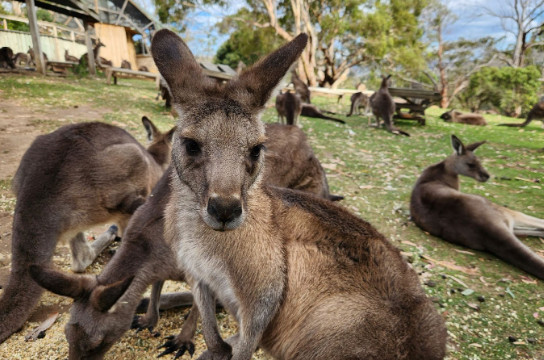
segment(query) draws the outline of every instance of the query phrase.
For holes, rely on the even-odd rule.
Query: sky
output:
[[[506,34],[499,19],[486,14],[485,8],[499,11],[503,2],[513,0],[447,0],[448,6],[457,16],[458,20],[447,28],[444,34],[445,41],[452,41],[460,38],[475,39],[486,36],[501,37],[507,35],[500,45],[505,48],[514,41],[513,36]],[[206,11],[198,10],[188,17],[189,22],[187,33],[182,35],[195,55],[199,57],[212,57],[220,45],[227,39],[229,35],[220,35],[213,26],[224,17],[235,12],[244,5],[244,0],[232,1],[233,5],[226,9],[215,6],[206,7]],[[154,12],[153,0],[135,0],[152,15]]]

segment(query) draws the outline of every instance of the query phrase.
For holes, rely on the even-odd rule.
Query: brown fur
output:
[[[160,133],[145,116],[142,120],[154,142],[146,150],[125,130],[107,124],[94,122],[67,125],[47,135],[39,136],[25,153],[13,181],[13,189],[17,198],[12,231],[12,264],[10,277],[0,302],[0,343],[23,325],[40,297],[42,290],[28,275],[29,264],[49,265],[58,240],[69,241],[72,249],[73,270],[82,271],[115,236],[88,244],[81,232],[95,225],[114,222],[124,229],[131,215],[144,201],[170,161],[170,143],[174,128],[165,134]]]
[[[357,93],[352,94],[350,98],[351,104],[350,111],[347,115],[347,116],[351,116],[356,113],[360,116],[360,109],[364,107],[364,114],[366,115],[368,112],[370,104],[369,99],[369,97],[361,92],[357,92]]]
[[[444,322],[422,290],[416,274],[391,244],[369,224],[330,202],[292,190],[268,187],[262,182],[264,127],[258,117],[272,91],[307,44],[307,36],[303,34],[262,60],[223,87],[208,82],[187,46],[171,31],[161,30],[153,37],[152,52],[158,68],[169,84],[174,97],[174,105],[182,110],[172,152],[174,171],[171,181],[172,193],[165,214],[165,238],[176,251],[174,255],[191,285],[196,305],[201,315],[203,333],[209,349],[200,359],[250,359],[258,345],[276,358],[303,359],[359,358],[364,359],[438,359],[444,357],[446,337]],[[215,313],[216,297],[238,320],[240,332],[225,342],[218,334]]]
[[[87,276],[68,276],[61,273],[36,267],[32,276],[45,288],[62,295],[72,296],[73,292],[67,294],[65,289],[77,289],[76,294],[84,292],[87,296],[75,300],[69,327],[65,329],[70,346],[70,359],[86,358],[92,354],[95,358],[100,358],[122,335],[131,325],[132,316],[142,294],[149,284],[154,283],[151,301],[145,316],[136,318],[132,326],[141,329],[153,329],[159,318],[159,297],[163,280],[170,279],[178,280],[183,279],[183,274],[176,270],[176,263],[173,255],[175,251],[165,241],[162,235],[164,223],[163,214],[170,195],[169,182],[172,170],[168,170],[154,188],[152,194],[143,206],[138,209],[132,217],[119,250],[105,268],[96,281],[87,280]],[[322,169],[306,141],[304,133],[298,127],[273,124],[269,124],[266,128],[267,141],[265,182],[279,186],[302,190],[327,199],[331,197]],[[180,334],[166,345],[167,349],[174,349],[182,352],[194,348],[192,341],[198,317],[198,310],[194,310],[185,324]],[[191,305],[193,296],[186,293],[162,295],[160,302],[161,307]],[[132,283],[124,294],[115,293],[115,298],[100,294],[104,286],[122,286],[124,279],[133,278]],[[109,299],[103,301],[109,304],[118,304],[114,310],[110,311],[99,308],[88,299],[98,299],[103,297]],[[94,338],[103,339],[97,342],[90,342]]]
[[[121,67],[122,68],[128,69],[132,69],[131,63],[130,62],[126,60],[122,60]]]
[[[35,58],[34,49],[31,47],[29,47],[29,49],[27,52],[30,57],[30,60],[31,64],[36,65]],[[45,62],[47,63],[48,59],[48,57],[46,53],[42,51],[42,54]]]
[[[3,47],[1,48],[0,49],[0,67],[6,68],[10,68],[14,69],[15,68],[15,64],[13,60],[14,56],[13,50],[11,48],[7,47]]]
[[[280,123],[290,125],[298,125],[298,119],[300,115],[302,108],[302,103],[299,96],[289,92],[284,93],[277,94],[275,106],[280,120]]]
[[[93,48],[93,56],[98,66],[99,66],[103,65],[102,59],[106,60],[100,57],[99,56],[99,52],[101,47],[105,47],[107,46],[103,43],[102,43],[100,39],[98,39],[97,42]],[[79,59],[79,65],[88,61],[87,56],[88,58],[88,53],[84,53]]]
[[[499,126],[518,127],[524,127],[528,125],[533,119],[539,119],[543,121],[543,127],[544,125],[544,97],[542,97],[532,108],[528,114],[525,121],[522,123],[509,123],[499,124]]]
[[[24,65],[29,66],[31,63],[30,55],[29,54],[20,52],[15,55],[13,59],[14,63],[17,66],[21,66],[24,62]]]
[[[314,105],[310,104],[304,104],[306,103],[302,104],[301,115],[303,116],[322,119],[329,120],[344,124],[346,122],[345,121],[325,115]]]
[[[302,102],[307,104],[311,104],[311,93],[307,84],[302,81],[299,77],[295,70],[292,71],[291,82],[292,82],[295,89],[296,94],[298,94]]]
[[[464,124],[472,125],[483,126],[487,125],[487,123],[482,115],[473,113],[462,113],[453,109],[449,111],[442,114],[440,118],[447,122],[459,123]]]
[[[383,119],[386,129],[390,132],[399,135],[411,136],[409,134],[395,127],[393,123],[393,117],[396,107],[393,99],[389,92],[389,80],[391,75],[382,78],[380,89],[371,96],[369,100],[371,108],[377,122],[376,126],[380,128],[380,118]]]
[[[65,49],[65,53],[64,58],[65,56],[65,61],[78,62],[79,62],[79,59],[76,57],[72,55],[70,55],[67,49]]]
[[[427,168],[418,179],[411,195],[411,215],[415,223],[424,230],[449,242],[478,250],[484,250],[492,253],[503,260],[539,278],[544,280],[544,259],[523,244],[516,236],[523,235],[544,236],[544,221],[498,205],[480,196],[460,192],[458,175],[465,175],[482,182],[487,181],[489,176],[473,152],[482,142],[464,146],[458,138],[452,135],[452,142],[455,152],[443,161]]]
[[[138,69],[138,71],[147,72],[149,72],[149,70],[147,66],[140,66]]]

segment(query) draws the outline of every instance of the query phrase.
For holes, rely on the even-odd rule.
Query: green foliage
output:
[[[469,108],[474,109],[489,107],[495,108],[505,115],[519,115],[520,106],[522,110],[522,115],[526,114],[538,99],[538,94],[542,89],[539,79],[541,75],[537,67],[533,66],[529,66],[524,68],[502,67],[484,67],[470,77],[468,88],[461,98]]]
[[[226,4],[226,0],[188,0],[184,1],[172,0],[154,0],[157,15],[162,23],[168,24],[176,28],[180,31],[185,31],[185,25],[184,21],[187,15],[195,10],[197,6],[217,4],[215,5],[223,6]]]

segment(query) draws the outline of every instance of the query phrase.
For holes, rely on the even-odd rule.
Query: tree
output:
[[[502,0],[492,8],[486,8],[486,12],[490,15],[500,19],[503,29],[515,37],[514,47],[510,59],[506,59],[509,65],[515,67],[520,67],[524,66],[526,54],[528,50],[536,46],[544,46],[544,40],[538,37],[544,32],[544,0]]]

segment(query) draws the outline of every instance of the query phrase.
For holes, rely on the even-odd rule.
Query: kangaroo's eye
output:
[[[184,142],[185,147],[186,151],[189,156],[196,156],[200,154],[201,153],[201,149],[199,144],[195,141],[191,139],[185,139]]]
[[[470,163],[468,164],[467,164],[470,169],[475,169],[476,168],[476,164]]]
[[[262,150],[263,150],[264,146],[265,145],[260,144],[253,147],[250,152],[250,156],[252,160],[256,161],[258,160]]]

